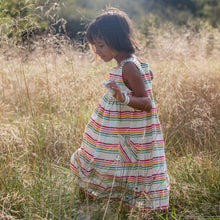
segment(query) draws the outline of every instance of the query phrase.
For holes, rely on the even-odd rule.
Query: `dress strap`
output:
[[[132,55],[131,57],[124,59],[126,60],[121,61],[121,65],[123,65],[127,62],[133,62],[134,60],[134,56]]]
[[[134,55],[132,55],[132,56],[122,61],[121,62],[121,66],[123,69],[124,64],[128,62],[133,62],[137,67],[140,72],[143,73],[142,64],[142,62]]]

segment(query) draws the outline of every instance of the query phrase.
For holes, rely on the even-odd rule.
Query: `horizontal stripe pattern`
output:
[[[115,100],[115,98],[107,91],[98,104],[91,117],[85,129],[81,146],[72,156],[70,166],[75,176],[81,180],[81,187],[85,188],[91,196],[106,199],[117,199],[121,200],[129,206],[147,209],[167,209],[169,202],[169,177],[168,179],[164,150],[164,142],[161,127],[153,98],[151,81],[148,64],[141,64],[134,55],[133,57],[125,60],[119,68],[110,70],[109,80],[113,80],[120,86],[121,90],[132,96],[134,94],[124,85],[122,74],[122,69],[125,62],[134,62],[141,74],[147,91],[151,98],[153,107],[152,112],[146,112],[134,109]]]

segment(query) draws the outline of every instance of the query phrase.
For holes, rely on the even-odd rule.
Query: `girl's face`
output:
[[[117,51],[114,49],[110,47],[106,44],[104,40],[98,39],[96,39],[94,44],[95,52],[104,62],[108,62],[110,61],[117,56]]]

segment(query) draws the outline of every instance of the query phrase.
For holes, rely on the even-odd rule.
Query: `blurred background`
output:
[[[208,26],[216,28],[219,27],[220,21],[220,1],[216,0],[138,0],[134,1],[126,0],[71,0],[62,0],[58,1],[54,0],[18,0],[1,0],[0,11],[0,16],[1,30],[10,37],[22,35],[23,38],[29,36],[34,33],[58,33],[56,32],[64,33],[71,39],[76,38],[81,32],[85,31],[86,25],[104,9],[109,6],[117,7],[125,11],[134,22],[136,27],[146,36],[149,36],[152,28],[160,29],[172,25],[179,29],[183,26],[193,27],[197,32],[203,26]]]

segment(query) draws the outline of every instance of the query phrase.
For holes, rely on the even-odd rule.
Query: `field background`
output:
[[[41,21],[35,19],[31,12],[33,2],[29,5],[26,0],[27,15],[19,14],[15,17],[0,16],[1,22],[0,84],[0,219],[89,219],[93,220],[110,219],[169,219],[220,219],[220,165],[219,161],[220,133],[220,33],[217,21],[213,22],[214,14],[210,17],[201,16],[205,9],[190,20],[184,20],[182,15],[172,23],[172,17],[164,22],[160,7],[155,8],[155,13],[141,18],[137,16],[136,12],[130,10],[134,5],[140,7],[140,2],[129,4],[124,8],[121,1],[112,5],[121,7],[137,22],[136,33],[143,50],[136,54],[149,64],[154,74],[153,85],[154,96],[166,143],[166,157],[171,184],[170,197],[170,208],[164,212],[144,212],[134,209],[128,210],[119,202],[110,202],[90,199],[86,194],[80,191],[70,170],[69,163],[71,155],[80,145],[85,126],[98,102],[106,90],[101,85],[102,80],[107,80],[109,68],[115,65],[114,61],[106,64],[101,61],[95,61],[95,55],[75,38],[82,40],[82,32],[78,33],[78,28],[72,36],[62,33],[62,27],[57,32],[51,27],[52,19],[45,16]],[[22,11],[19,5],[12,1],[2,1],[0,15],[12,4],[10,11]],[[191,10],[175,9],[170,15],[180,12],[189,15]],[[50,5],[43,7],[45,14],[56,3],[49,0]],[[87,14],[92,18],[99,9],[92,8]],[[40,27],[40,33],[33,34],[33,27]],[[77,1],[73,1],[79,12],[82,7]],[[68,20],[67,12],[61,10],[64,18]],[[103,8],[101,1],[97,1],[98,7]],[[30,22],[28,26],[23,23],[25,19]],[[21,22],[13,27],[16,19]],[[172,10],[171,6],[167,7],[167,11]],[[146,22],[138,23],[141,19]],[[22,38],[24,33],[27,38]],[[86,3],[90,1],[80,1]]]

